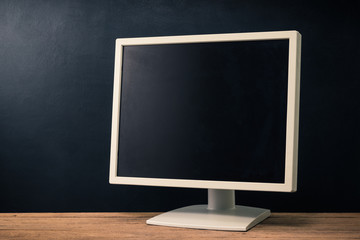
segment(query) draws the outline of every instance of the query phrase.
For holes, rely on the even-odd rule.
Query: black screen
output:
[[[234,181],[284,183],[285,166],[286,114],[289,40],[267,40],[265,41],[250,41],[129,46],[123,47],[123,55],[118,163],[118,176],[161,178]]]

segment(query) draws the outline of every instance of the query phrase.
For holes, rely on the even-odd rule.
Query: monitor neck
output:
[[[221,210],[234,209],[235,207],[235,191],[233,190],[228,190],[212,189],[208,189],[208,205],[207,209],[210,210]]]

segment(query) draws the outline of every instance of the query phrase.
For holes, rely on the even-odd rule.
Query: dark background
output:
[[[108,181],[113,73],[115,38],[172,35],[245,32],[281,30],[297,30],[303,35],[302,54],[298,193],[237,192],[237,203],[270,208],[274,211],[359,211],[360,193],[360,137],[359,25],[359,3],[335,1],[225,1],[102,1],[0,1],[0,212],[41,211],[162,211],[191,204],[206,202],[206,190],[112,185]]]

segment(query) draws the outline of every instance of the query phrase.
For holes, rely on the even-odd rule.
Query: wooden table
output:
[[[145,220],[159,213],[0,213],[0,240],[23,239],[30,240],[34,239],[39,240],[64,239],[68,240],[75,239],[95,239],[99,240],[108,239],[155,239],[159,240],[166,239],[236,239],[306,239],[360,239],[360,213],[273,213],[271,217],[247,232],[232,232],[188,229],[154,226],[146,225]]]

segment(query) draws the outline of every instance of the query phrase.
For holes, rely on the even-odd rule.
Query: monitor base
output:
[[[271,215],[270,210],[259,208],[240,206],[238,205],[231,209],[219,210],[209,210],[207,205],[195,205],[181,208],[158,215],[146,221],[147,224],[154,225],[189,228],[218,230],[237,231],[247,231]]]

